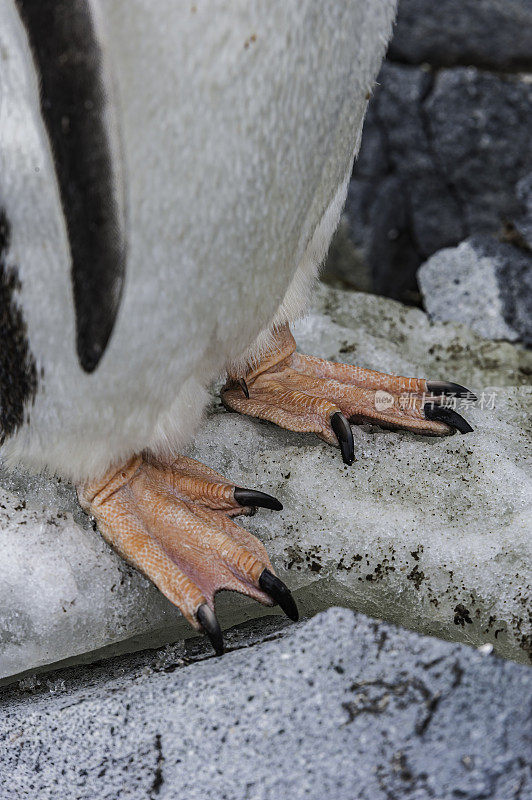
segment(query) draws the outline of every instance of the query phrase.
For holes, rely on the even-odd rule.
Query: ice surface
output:
[[[0,677],[100,647],[161,625],[175,617],[172,606],[142,577],[115,555],[94,531],[75,522],[70,513],[50,508],[33,509],[16,495],[0,488]]]
[[[464,327],[450,323],[430,324],[424,313],[381,298],[320,288],[313,313],[296,328],[299,349],[318,355],[387,371],[457,381],[476,391],[482,403],[463,412],[475,427],[474,434],[436,439],[364,426],[354,428],[356,459],[352,467],[344,467],[338,452],[314,437],[285,432],[269,424],[225,412],[216,401],[190,453],[241,485],[272,492],[285,504],[280,514],[262,510],[245,525],[263,540],[281,577],[292,587],[304,614],[339,603],[420,631],[477,645],[493,642],[495,652],[526,662],[530,658],[531,632],[532,480],[525,461],[530,452],[530,387],[523,385],[530,373],[529,355],[516,345],[486,341]],[[190,634],[187,625],[150,584],[111,552],[77,507],[72,488],[55,480],[0,474],[0,677],[138,636],[134,646]],[[219,596],[220,619],[225,626],[269,612],[257,604],[230,594]]]

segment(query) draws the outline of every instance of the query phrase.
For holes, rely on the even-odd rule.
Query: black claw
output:
[[[223,635],[219,624],[215,614],[205,602],[197,608],[196,617],[210,641],[215,651],[216,655],[222,655],[224,651]]]
[[[238,487],[236,487],[234,491],[234,500],[242,506],[261,507],[279,511],[283,509],[282,504],[274,497],[264,492]]]
[[[351,465],[354,459],[354,442],[352,430],[348,420],[341,412],[336,412],[331,416],[330,423],[332,428],[338,440],[340,447],[344,463]]]
[[[249,394],[249,390],[245,380],[242,378],[238,380],[238,382],[246,398],[249,399],[250,395]]]
[[[259,578],[259,586],[265,592],[277,603],[288,617],[296,623],[299,618],[299,614],[297,606],[289,589],[282,581],[267,569],[264,569]]]
[[[478,400],[477,399],[476,395],[466,388],[458,384],[444,381],[427,381],[427,389],[429,393],[436,395],[442,395],[454,396],[460,398],[465,398],[474,401]]]
[[[452,409],[447,408],[430,403],[424,404],[424,414],[426,419],[440,421],[447,424],[452,427],[456,428],[462,435],[473,431],[473,428],[469,424],[462,416]]]

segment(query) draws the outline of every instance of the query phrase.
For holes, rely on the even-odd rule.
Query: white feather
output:
[[[0,205],[5,206],[12,225],[11,261],[17,264],[23,286],[19,298],[27,324],[31,349],[44,375],[28,423],[4,444],[3,458],[38,469],[44,466],[75,479],[87,479],[143,448],[178,450],[197,429],[207,397],[205,386],[230,364],[241,364],[264,347],[271,326],[300,316],[339,218],[370,92],[390,33],[395,0],[195,0],[100,0],[97,16],[105,57],[112,74],[111,95],[121,143],[121,163],[114,172],[124,183],[128,257],[125,290],[112,338],[96,371],[89,375],[80,370],[75,349],[75,324],[67,237],[48,141],[39,110],[38,83],[25,34],[12,0],[0,5],[0,52],[4,55],[0,75]]]

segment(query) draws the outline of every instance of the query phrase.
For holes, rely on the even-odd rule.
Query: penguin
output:
[[[340,448],[345,463],[354,461],[353,423],[362,421],[434,435],[471,431],[469,424],[443,401],[447,395],[472,395],[454,383],[389,375],[326,361],[298,352],[289,325],[304,313],[344,203],[368,101],[392,29],[396,0],[135,0],[4,0],[0,7],[0,438],[3,462],[58,474],[76,483],[80,505],[96,519],[101,534],[122,557],[149,577],[197,630],[207,633],[217,653],[223,652],[223,636],[215,614],[214,597],[221,590],[239,591],[266,605],[278,604],[294,620],[298,610],[289,589],[276,575],[263,545],[233,519],[259,508],[281,509],[279,501],[263,491],[245,488],[181,453],[199,428],[213,378],[227,374],[221,400],[226,407],[305,434],[312,433]],[[379,392],[388,402],[375,403]]]

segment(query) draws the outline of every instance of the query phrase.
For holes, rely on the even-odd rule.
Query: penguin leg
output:
[[[353,436],[348,422],[370,422],[384,427],[399,428],[426,435],[448,435],[458,430],[463,434],[473,429],[456,411],[449,407],[449,395],[477,399],[466,389],[456,384],[390,375],[297,353],[295,341],[287,324],[275,333],[275,348],[268,353],[257,367],[244,376],[230,375],[222,391],[222,402],[229,409],[271,421],[286,429],[302,432],[313,432],[329,443],[340,446],[345,463],[352,463],[354,456]]]
[[[213,470],[190,458],[179,456],[167,463],[145,456],[138,456],[119,468],[110,470],[101,480],[78,485],[78,496],[83,509],[95,517],[102,535],[121,556],[151,579],[167,598],[178,607],[193,627],[206,632],[218,653],[223,651],[222,634],[214,612],[214,595],[221,590],[238,591],[270,607],[277,602],[292,619],[298,619],[297,607],[288,589],[275,575],[265,548],[255,537],[233,521],[234,515],[254,513],[256,505],[278,510],[283,507],[275,498],[264,493],[238,487]]]

